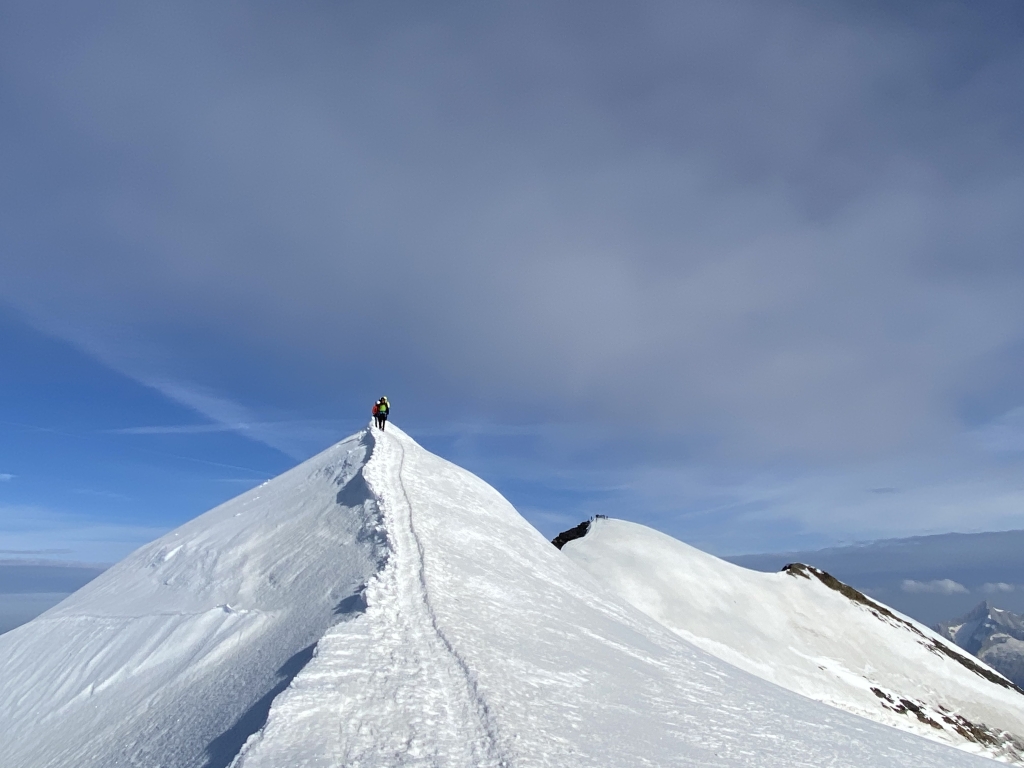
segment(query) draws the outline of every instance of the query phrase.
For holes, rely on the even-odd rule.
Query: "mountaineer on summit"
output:
[[[372,413],[379,429],[384,430],[386,421],[390,410],[390,405],[385,395],[383,396],[374,405],[372,409]]]

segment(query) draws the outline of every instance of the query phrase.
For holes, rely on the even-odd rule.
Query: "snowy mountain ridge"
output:
[[[282,475],[145,546],[41,617],[0,637],[0,716],[5,768],[249,768],[410,766],[583,768],[587,766],[741,766],[763,768],[984,766],[983,745],[964,743],[961,751],[884,726],[785,690],[710,655],[620,597],[542,538],[496,491],[477,477],[431,454],[390,424],[386,433],[367,429]]]
[[[936,633],[811,566],[795,563],[774,574],[753,571],[728,563],[649,528],[620,520],[598,520],[564,544],[563,551],[621,597],[699,647],[751,673],[809,697],[874,720],[955,745],[972,745],[995,758],[1024,765],[1024,692],[1006,678]]]
[[[906,617],[902,617],[892,610],[872,599],[820,569],[800,563],[794,563],[784,567],[783,572],[808,578],[816,578],[829,588],[840,593],[853,602],[864,606],[879,619],[897,628],[908,631],[918,637],[918,642],[928,650],[948,657],[975,674],[992,683],[1024,695],[1024,690],[997,671],[983,664],[979,664],[972,656],[962,652],[960,647],[943,641],[923,631],[921,625]]]

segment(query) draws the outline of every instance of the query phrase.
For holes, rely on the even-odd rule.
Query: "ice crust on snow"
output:
[[[425,451],[390,423],[386,433],[366,431],[141,549],[42,617],[0,637],[0,718],[5,768],[111,768],[115,766],[178,768],[341,766],[558,767],[608,766],[889,767],[912,765],[981,767],[989,761],[849,714],[780,688],[708,654],[618,596],[541,537],[497,492],[477,477]]]
[[[607,588],[695,645],[744,670],[810,698],[933,739],[1020,764],[1024,730],[1024,696],[1005,679],[929,629],[806,566],[789,567],[789,572],[763,573],[733,565],[644,526],[619,520],[594,520],[586,537],[568,543],[563,551]]]

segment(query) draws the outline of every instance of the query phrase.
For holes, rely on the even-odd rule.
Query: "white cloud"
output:
[[[70,324],[56,317],[44,318],[33,316],[39,328],[72,344],[113,370],[157,391],[164,397],[197,413],[213,423],[195,425],[145,426],[106,430],[111,433],[132,434],[196,434],[219,432],[234,432],[273,448],[295,460],[303,460],[316,451],[309,446],[323,448],[326,437],[334,436],[334,432],[326,428],[329,422],[317,421],[270,421],[259,418],[254,410],[201,385],[159,373],[168,367],[168,363],[154,345],[123,336],[112,341],[94,333],[84,324]]]
[[[969,590],[961,584],[950,579],[933,580],[926,582],[917,581],[908,579],[903,581],[900,588],[905,592],[918,593],[934,593],[951,595],[954,594],[968,594]]]
[[[238,431],[250,428],[248,424],[202,424],[200,425],[184,425],[150,426],[131,427],[105,430],[104,431],[111,434],[142,435],[187,434],[199,434]]]
[[[1012,592],[1016,591],[1018,589],[1018,585],[1001,582],[996,583],[986,583],[981,587],[981,591],[987,594],[992,594]]]
[[[6,473],[0,473],[0,482],[6,482],[10,481],[16,477],[15,475]]]

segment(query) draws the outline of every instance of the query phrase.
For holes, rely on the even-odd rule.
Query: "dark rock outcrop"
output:
[[[835,590],[849,599],[866,607],[876,618],[896,626],[900,626],[918,636],[918,640],[933,652],[946,656],[987,680],[998,685],[1024,694],[1024,690],[1018,684],[993,673],[991,669],[979,664],[969,655],[958,651],[924,634],[911,622],[896,615],[886,607],[820,569],[800,563],[792,563],[785,566],[782,571],[794,576],[810,579],[815,578],[831,589]]]
[[[550,542],[560,550],[568,542],[585,536],[590,529],[591,521],[589,520],[581,523],[573,528],[560,533]]]

